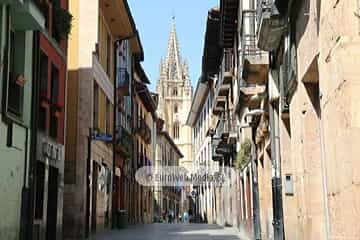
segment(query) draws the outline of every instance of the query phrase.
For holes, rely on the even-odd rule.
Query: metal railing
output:
[[[258,28],[259,30],[259,25],[260,25],[263,12],[267,11],[271,11],[271,6],[273,2],[273,0],[257,0],[257,4],[256,17]]]
[[[243,12],[242,41],[242,57],[245,58],[249,56],[259,56],[257,57],[265,56],[266,53],[258,48],[257,45],[256,26],[256,20],[257,14],[256,10],[248,10]],[[258,20],[257,20],[258,23],[260,21]]]
[[[233,116],[229,116],[231,117],[225,117],[221,119],[220,120],[217,126],[216,130],[216,134],[217,136],[221,136],[222,133],[225,133],[236,132],[237,130],[236,118]]]
[[[233,54],[231,50],[225,50],[223,58],[222,68],[224,72],[229,72],[233,71],[234,67],[233,58]]]

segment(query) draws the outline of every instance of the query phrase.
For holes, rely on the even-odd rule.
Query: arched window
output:
[[[178,95],[178,91],[176,87],[173,89],[173,95],[176,96]]]
[[[173,129],[173,133],[174,139],[179,139],[179,124],[180,123],[176,122],[175,121]]]

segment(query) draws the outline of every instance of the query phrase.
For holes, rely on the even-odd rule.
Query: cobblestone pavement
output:
[[[128,226],[126,229],[116,230],[104,233],[92,238],[98,240],[142,240],[248,240],[249,238],[244,237],[240,236],[240,233],[234,228],[230,228],[228,227],[224,228],[216,225],[200,224],[171,224],[155,223],[157,224],[143,225],[138,225]]]

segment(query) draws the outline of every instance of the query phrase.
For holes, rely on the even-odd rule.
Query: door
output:
[[[97,218],[97,198],[98,180],[98,168],[99,168],[98,164],[94,161],[93,163],[92,180],[92,199],[91,224],[91,229],[94,234],[96,232]]]
[[[47,212],[46,239],[48,240],[56,240],[57,219],[57,215],[58,187],[58,169],[50,166],[49,169],[48,193],[48,201]]]

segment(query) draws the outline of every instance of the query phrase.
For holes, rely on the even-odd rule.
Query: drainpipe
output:
[[[277,108],[272,105],[272,103],[269,103],[270,132],[271,142],[271,147],[272,169],[272,182],[273,204],[273,215],[274,237],[275,240],[283,240],[284,238],[283,208],[282,197],[282,192],[281,169],[280,147],[279,124],[279,117],[278,113]]]
[[[253,218],[254,226],[254,239],[257,240],[261,240],[261,232],[260,211],[259,193],[258,180],[258,170],[256,161],[257,159],[257,154],[255,142],[255,136],[256,128],[253,127],[252,130],[251,151],[251,165],[253,181],[253,189],[252,187],[253,193],[253,210],[254,220]]]
[[[258,182],[258,172],[257,165],[256,160],[257,162],[257,151],[255,143],[256,129],[256,125],[251,122],[247,125],[241,126],[241,128],[251,128],[251,163],[252,179],[252,183],[253,205],[253,213],[254,219],[253,217],[254,231],[254,239],[257,240],[261,240],[261,232],[260,209],[259,191]],[[249,112],[245,115],[245,119],[249,116],[258,116],[263,114],[264,110],[260,109],[256,109]]]

